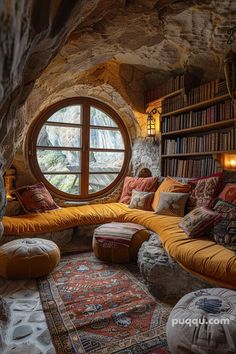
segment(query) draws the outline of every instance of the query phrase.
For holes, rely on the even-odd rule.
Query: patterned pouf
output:
[[[223,288],[211,288],[201,290],[187,294],[179,301],[173,309],[169,317],[167,325],[167,336],[169,348],[172,354],[181,354],[185,353],[192,354],[236,354],[236,291]]]
[[[150,235],[149,231],[142,226],[138,224],[132,223],[125,223],[114,222],[106,224],[100,226],[94,230],[93,241],[93,250],[96,257],[103,261],[114,263],[127,263],[131,262],[136,261],[138,252],[143,242],[147,240]]]
[[[25,239],[20,239],[8,242],[0,247],[0,276],[10,279],[28,279],[35,278],[47,275],[56,267],[60,260],[60,251],[57,245],[53,241],[37,238],[27,238]]]

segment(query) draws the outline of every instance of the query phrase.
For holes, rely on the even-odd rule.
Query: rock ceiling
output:
[[[0,75],[1,149],[5,165],[10,164],[14,151],[13,146],[17,147],[22,138],[22,133],[30,115],[34,117],[37,107],[43,107],[75,86],[97,87],[103,85],[113,86],[132,109],[142,112],[144,108],[144,93],[146,88],[151,88],[160,83],[173,73],[181,73],[187,70],[196,70],[205,80],[217,77],[222,59],[227,49],[226,42],[227,30],[236,24],[236,2],[232,0],[191,0],[187,1],[167,0],[90,0],[50,1],[44,0],[32,2],[26,0],[4,1],[0,8],[2,26],[0,46]],[[19,110],[29,94],[26,106]]]

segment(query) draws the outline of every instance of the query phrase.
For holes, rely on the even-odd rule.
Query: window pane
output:
[[[114,120],[107,115],[107,114],[100,110],[94,107],[91,107],[90,112],[90,125],[105,126],[114,127],[118,127]]]
[[[122,152],[99,152],[91,151],[90,154],[89,168],[90,172],[119,172],[121,169],[123,164],[124,158],[124,153]]]
[[[117,174],[90,174],[89,177],[89,194],[91,194],[99,191],[105,188],[112,183],[117,176]]]
[[[95,129],[90,129],[90,147],[93,148],[115,149],[124,149],[124,144],[122,136],[120,132],[121,131],[115,130]]]
[[[53,146],[58,147],[56,146],[67,147],[80,147],[81,145],[81,138],[80,140],[81,129],[79,128],[52,126],[50,126],[44,125],[41,130],[38,137],[37,144],[37,145],[42,146]]]
[[[81,106],[79,105],[74,105],[72,106],[68,106],[61,109],[54,113],[48,120],[48,121],[53,122],[68,123],[81,124]]]
[[[44,176],[53,186],[62,191],[67,193],[76,194],[80,194],[80,175],[55,175],[49,175],[45,174]]]
[[[76,151],[54,150],[42,150],[38,149],[37,152],[37,157],[38,163],[42,172],[80,172],[81,170],[81,164],[80,151]]]

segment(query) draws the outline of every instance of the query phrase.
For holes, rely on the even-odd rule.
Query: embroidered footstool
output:
[[[58,264],[60,260],[60,251],[57,245],[53,241],[37,238],[27,238],[25,239],[20,239],[8,242],[0,247],[0,276],[10,279],[28,279],[35,278],[48,275]]]
[[[132,223],[125,223],[114,222],[106,224],[100,226],[94,230],[93,241],[93,250],[96,257],[104,261],[114,263],[127,263],[132,262],[137,260],[137,256],[139,249],[144,241],[148,239],[150,235],[149,231],[142,226],[138,224]]]
[[[236,291],[223,288],[211,288],[201,290],[187,294],[178,302],[171,312],[167,325],[167,338],[169,348],[172,354],[181,354],[185,353],[192,354],[231,354],[236,353]]]

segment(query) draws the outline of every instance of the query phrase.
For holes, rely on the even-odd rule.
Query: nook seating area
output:
[[[186,202],[175,210],[169,206],[158,212],[162,201],[162,197],[168,195],[180,197],[184,195],[202,206],[192,208],[196,211],[215,197],[218,192],[218,199],[213,200],[223,201],[223,194],[228,185],[223,188],[222,175],[216,175],[203,179],[195,180],[189,184],[184,184],[168,177],[158,186],[154,177],[146,178],[126,177],[122,194],[119,203],[94,204],[63,208],[38,213],[3,217],[4,233],[1,242],[7,242],[9,237],[33,237],[51,232],[63,230],[84,225],[95,225],[112,222],[125,222],[140,224],[159,235],[165,249],[173,259],[179,263],[184,269],[214,285],[236,289],[236,255],[230,244],[226,245],[215,241],[210,234],[209,226],[210,220],[205,221],[205,230],[193,236],[181,226],[187,215],[178,216],[181,208],[186,210]],[[141,184],[143,191],[139,191],[140,195],[152,194],[152,210],[140,210],[140,204],[131,208],[135,191],[133,184],[135,180],[137,190],[137,183]],[[199,184],[204,184],[204,198],[196,195]],[[192,189],[187,193],[180,193],[188,187]],[[226,202],[230,207],[235,208],[233,203]],[[215,188],[210,188],[210,182],[215,184]],[[211,210],[207,206],[203,213]],[[150,182],[155,182],[150,189]],[[224,213],[220,218],[224,220]],[[216,217],[212,221],[216,222]],[[215,214],[221,213],[211,212]]]

